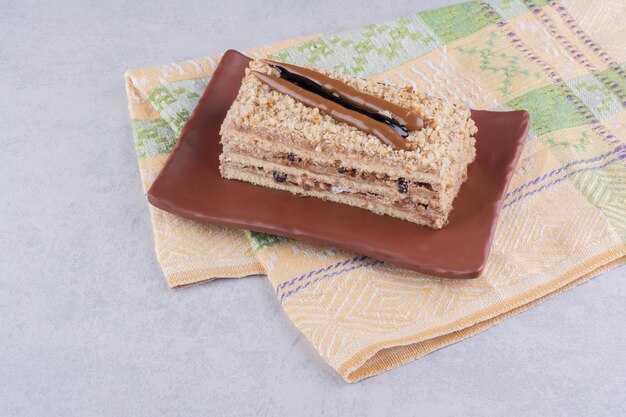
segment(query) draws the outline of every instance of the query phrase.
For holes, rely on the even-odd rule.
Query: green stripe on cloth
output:
[[[622,105],[617,96],[616,96],[591,73],[587,73],[569,80],[565,82],[568,86],[582,101],[598,119],[607,118],[622,111]]]
[[[420,15],[425,21],[445,43],[464,37],[476,32],[490,24],[495,23],[495,18],[487,17],[482,11],[483,6],[478,2],[468,2],[442,8],[421,12]]]
[[[564,84],[553,84],[529,92],[508,102],[507,106],[513,110],[524,109],[530,113],[531,127],[538,136],[560,129],[578,126],[587,123],[587,121],[578,109],[574,102],[567,98],[569,91]]]
[[[525,2],[528,8],[532,10],[532,9],[536,8],[540,8],[549,4],[551,2],[547,0],[531,0],[533,1]]]
[[[365,78],[381,73],[418,57],[442,45],[441,41],[419,15],[411,15],[381,24],[370,24],[359,28],[331,33],[297,46],[283,50],[273,55],[274,59],[299,65],[314,66]]]
[[[503,19],[508,20],[528,12],[527,8],[521,0],[489,0],[485,2],[493,7],[493,8]]]
[[[202,95],[208,83],[209,78],[202,78],[173,82],[152,89],[148,95],[148,100],[152,106],[170,126],[178,136],[184,125],[189,118],[199,99]]]
[[[131,127],[133,134],[135,147],[138,159],[142,160],[163,154],[168,154],[173,148],[177,140],[177,136],[168,123],[164,119],[148,120],[135,119],[131,121]]]
[[[292,240],[292,239],[287,238],[259,232],[249,231],[245,231],[246,235],[249,239],[252,246],[253,251],[256,253],[262,250],[275,245]]]
[[[607,69],[600,72],[595,73],[596,78],[603,81],[604,85],[612,89],[613,93],[619,96],[622,106],[626,107],[626,77],[624,76],[624,72],[626,68],[626,64],[623,63],[617,67],[612,67]],[[621,74],[617,72],[621,70]]]

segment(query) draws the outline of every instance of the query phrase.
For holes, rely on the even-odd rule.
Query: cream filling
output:
[[[428,201],[417,201],[398,193],[390,193],[386,190],[374,190],[362,184],[338,184],[335,179],[299,170],[290,169],[269,163],[255,163],[251,161],[246,162],[227,160],[222,163],[222,172],[235,171],[254,177],[270,180],[272,184],[285,186],[290,185],[298,188],[302,194],[313,192],[349,197],[357,197],[370,203],[401,210],[410,213],[418,212],[430,219],[447,216],[447,212],[430,206]]]
[[[286,181],[284,182],[278,182],[274,179],[263,176],[259,176],[254,170],[248,171],[239,170],[233,167],[227,166],[222,168],[222,172],[225,178],[245,181],[253,184],[290,192],[294,194],[313,197],[321,199],[362,208],[380,215],[386,215],[398,218],[414,223],[427,226],[438,229],[444,226],[446,222],[446,216],[438,216],[425,210],[406,210],[392,206],[380,204],[368,198],[358,195],[334,194],[327,191],[320,191],[313,189],[305,191],[299,186]]]

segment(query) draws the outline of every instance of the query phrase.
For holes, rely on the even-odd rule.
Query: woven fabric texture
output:
[[[626,35],[621,26],[626,13],[626,2],[571,0],[558,2],[522,0],[493,0],[485,2],[470,2],[402,17],[393,21],[269,45],[244,51],[251,56],[268,56],[294,64],[321,67],[388,83],[405,84],[446,97],[462,100],[474,108],[495,110],[526,109],[531,113],[531,126],[522,156],[505,199],[488,264],[480,279],[455,281],[430,277],[339,249],[267,235],[196,223],[150,207],[157,256],[170,287],[176,288],[222,278],[266,273],[275,289],[276,297],[290,319],[316,348],[327,363],[349,383],[374,375],[471,335],[542,300],[626,261]],[[126,77],[131,123],[143,184],[146,191],[159,172],[219,61],[218,56],[128,71]]]

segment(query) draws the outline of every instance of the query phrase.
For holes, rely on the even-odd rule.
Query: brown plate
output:
[[[529,123],[529,116],[527,111],[500,112],[472,111],[472,116],[478,127],[476,160],[470,165],[468,179],[461,187],[447,226],[439,231],[390,217],[377,215],[362,209],[317,199],[296,196],[288,192],[266,188],[239,181],[223,179],[220,175],[218,157],[221,152],[219,131],[221,123],[236,96],[249,61],[248,57],[232,50],[225,53],[204,94],[186,125],[174,150],[147,194],[149,202],[160,209],[202,222],[263,232],[326,244],[343,248],[410,269],[434,275],[453,278],[474,278],[480,275],[485,265],[505,193],[523,146]]]

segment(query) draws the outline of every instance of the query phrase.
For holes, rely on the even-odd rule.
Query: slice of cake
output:
[[[222,153],[220,157],[220,169],[223,177],[350,205],[439,229],[445,225],[455,197],[467,174],[467,167],[475,158],[475,141],[473,137],[477,130],[467,107],[414,91],[411,87],[400,88],[321,70],[317,71],[268,60],[255,60],[250,63],[238,94],[221,127]]]

